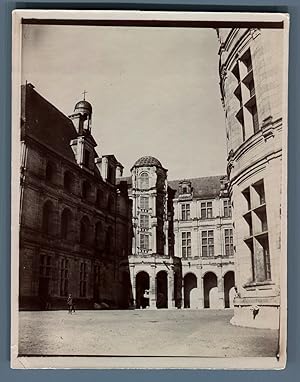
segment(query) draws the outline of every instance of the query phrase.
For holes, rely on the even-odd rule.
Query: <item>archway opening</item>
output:
[[[157,290],[156,307],[159,308],[167,308],[168,306],[168,285],[167,273],[164,271],[159,271],[156,277],[157,286]]]
[[[192,308],[195,304],[193,300],[193,298],[191,298],[192,290],[196,288],[197,288],[197,278],[193,273],[189,273],[184,276],[184,308]]]
[[[234,287],[235,283],[234,272],[232,271],[230,271],[226,273],[224,277],[224,296],[225,308],[232,308],[233,306],[233,301],[235,293]]]
[[[205,274],[203,282],[204,286],[204,308],[216,308],[218,305],[217,277],[213,272],[209,272]]]
[[[149,276],[147,272],[141,271],[136,276],[136,308],[143,308],[143,309],[150,305],[149,302],[149,294],[150,280]]]

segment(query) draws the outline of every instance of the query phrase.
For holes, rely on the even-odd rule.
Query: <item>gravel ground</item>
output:
[[[277,348],[278,330],[245,328],[233,326],[229,322],[233,314],[232,310],[127,310],[123,311],[79,311],[71,315],[64,311],[19,312],[20,337],[19,342],[19,355],[126,355],[161,356],[174,355],[181,356],[238,357],[275,356]]]

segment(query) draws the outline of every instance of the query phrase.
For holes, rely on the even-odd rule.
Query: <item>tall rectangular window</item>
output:
[[[191,232],[182,232],[182,257],[185,258],[191,257]]]
[[[144,196],[141,196],[140,199],[140,208],[143,209],[147,209],[145,210],[149,209],[149,198]]]
[[[213,230],[210,230],[206,231],[202,231],[201,236],[202,234],[202,255],[203,257],[207,257],[214,256],[214,232]]]
[[[149,236],[150,235],[146,234],[141,233],[140,236],[140,249],[144,251],[148,251],[149,249]]]
[[[245,244],[247,244],[252,263],[252,277],[254,282],[262,282],[271,280],[271,262],[269,248],[268,221],[267,216],[266,196],[265,195],[264,180],[261,179],[246,189],[242,193],[246,200],[243,217],[249,228],[249,236],[244,239]]]
[[[69,260],[67,259],[61,259],[60,264],[60,296],[67,296],[68,292],[69,271]]]
[[[225,229],[225,255],[228,256],[233,256],[234,252],[233,251],[233,230],[231,229]]]
[[[230,200],[223,200],[224,212],[224,217],[228,217],[227,218],[232,216],[231,204]]]
[[[80,264],[80,297],[86,297],[87,287],[87,264],[83,262],[81,263]]]
[[[206,219],[212,218],[212,202],[201,202],[201,219]]]
[[[253,72],[252,60],[250,48],[248,49],[238,61],[232,72],[236,79],[236,87],[233,92],[233,93],[238,100],[238,105],[235,116],[241,126],[242,134],[242,141],[244,141],[254,134],[258,132],[259,128],[259,121],[257,109],[257,105],[255,87],[255,80]]]
[[[185,203],[181,205],[181,216],[182,220],[190,220],[190,205],[189,203]]]
[[[142,214],[140,216],[140,227],[143,229],[149,229],[149,216],[150,215]]]

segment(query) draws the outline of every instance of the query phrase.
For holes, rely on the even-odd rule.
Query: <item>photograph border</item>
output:
[[[11,208],[12,214],[12,227],[11,246],[12,250],[11,263],[11,284],[12,296],[11,315],[12,319],[11,336],[11,367],[16,368],[72,368],[75,364],[77,368],[138,368],[148,368],[152,369],[157,368],[227,369],[281,369],[285,367],[286,361],[287,315],[287,141],[288,137],[287,130],[288,59],[288,45],[289,18],[287,14],[273,13],[253,13],[219,12],[215,13],[201,12],[167,12],[133,11],[65,11],[15,10],[13,14],[13,35],[12,41],[13,47],[12,86],[12,189],[18,190],[12,194]],[[283,134],[282,219],[281,217],[282,239],[281,288],[280,329],[280,350],[279,359],[266,357],[247,357],[235,358],[177,357],[112,357],[108,356],[98,357],[75,356],[65,357],[18,357],[18,279],[19,261],[18,257],[19,249],[19,160],[20,155],[19,132],[21,71],[22,37],[22,24],[27,23],[46,23],[50,20],[103,20],[128,22],[128,19],[148,22],[158,21],[169,22],[211,22],[212,18],[218,21],[227,20],[244,23],[251,18],[256,23],[261,23],[283,22],[284,44],[284,65],[283,74],[284,78],[283,101],[283,124],[286,130]],[[238,367],[233,364],[238,362]]]

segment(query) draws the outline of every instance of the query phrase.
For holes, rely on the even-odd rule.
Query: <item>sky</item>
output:
[[[22,65],[22,83],[31,82],[37,91],[66,115],[72,114],[76,103],[83,98],[83,90],[87,91],[86,98],[93,106],[92,133],[98,145],[96,149],[99,155],[114,154],[124,167],[124,175],[128,176],[135,161],[142,156],[151,155],[159,159],[164,167],[168,169],[168,180],[225,174],[226,161],[225,118],[220,99],[218,69],[218,42],[215,30],[211,29],[163,28],[135,28],[92,26],[63,26],[23,25]]]

